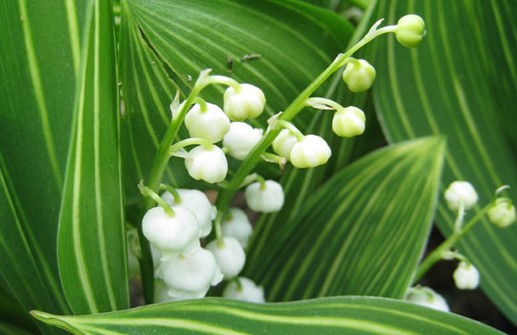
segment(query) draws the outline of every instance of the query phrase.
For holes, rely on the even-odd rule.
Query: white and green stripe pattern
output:
[[[427,26],[427,36],[419,47],[410,51],[398,45],[393,38],[378,48],[375,63],[379,74],[374,91],[376,107],[388,138],[392,142],[433,134],[443,134],[447,136],[446,168],[444,174],[443,187],[454,180],[469,180],[480,194],[480,207],[487,203],[497,188],[505,184],[510,185],[509,195],[517,202],[517,181],[515,148],[517,137],[512,125],[517,122],[514,103],[517,84],[516,60],[510,55],[517,50],[516,22],[512,14],[517,11],[516,2],[506,0],[488,1],[400,1],[380,2],[378,14],[393,23],[398,17],[408,12],[417,13],[423,17]],[[460,246],[460,251],[468,256],[481,271],[481,286],[494,302],[513,322],[517,322],[517,242],[517,225],[503,231],[485,221],[470,234]],[[447,235],[452,229],[453,215],[442,202],[439,211],[438,225]]]
[[[41,312],[33,312],[34,316],[44,322],[67,330],[76,335],[138,335],[143,334],[164,335],[209,334],[232,335],[287,334],[307,335],[311,334],[332,335],[453,335],[483,335],[502,334],[494,329],[477,322],[452,314],[439,312],[400,301],[380,298],[362,297],[335,297],[330,298],[274,304],[255,304],[219,299],[206,299],[153,305],[120,312],[86,316],[56,316]]]

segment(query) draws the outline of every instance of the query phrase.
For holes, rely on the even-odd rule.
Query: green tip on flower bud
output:
[[[513,224],[516,220],[516,212],[515,208],[512,203],[508,198],[498,198],[493,206],[489,209],[487,214],[490,222],[501,228],[505,228]]]
[[[347,64],[343,72],[342,77],[348,88],[351,92],[356,93],[362,92],[370,89],[375,79],[376,71],[374,67],[364,59],[358,59],[360,60],[355,60]]]
[[[414,14],[410,14],[404,16],[400,18],[397,24],[397,29],[395,33],[396,38],[399,43],[404,46],[410,48],[418,46],[426,34],[425,23],[423,19],[419,16]]]

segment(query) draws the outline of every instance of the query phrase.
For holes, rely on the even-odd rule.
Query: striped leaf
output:
[[[490,1],[430,1],[393,1],[380,4],[379,15],[386,16],[388,22],[396,22],[398,17],[408,12],[415,12],[423,17],[427,25],[427,35],[421,46],[410,51],[398,45],[394,39],[379,42],[375,64],[378,72],[378,80],[375,85],[376,106],[389,140],[394,142],[431,134],[446,134],[448,142],[448,151],[444,176],[444,186],[457,179],[470,181],[475,187],[480,196],[480,206],[484,205],[498,187],[507,184],[511,186],[509,193],[513,201],[517,202],[517,189],[516,156],[517,138],[514,126],[517,121],[515,105],[515,88],[517,84],[517,62],[515,56],[517,49],[517,22],[514,15],[517,11],[517,2],[504,0]],[[480,270],[482,288],[499,308],[516,324],[517,318],[517,225],[503,230],[492,226],[487,222],[483,222],[473,230],[459,246],[460,252],[465,253]],[[452,230],[453,215],[442,203],[439,210],[438,225],[447,236]]]
[[[281,334],[363,335],[384,334],[413,335],[460,335],[489,335],[502,333],[482,324],[453,314],[440,312],[396,300],[366,297],[335,297],[331,298],[274,304],[252,304],[230,300],[216,299],[195,300],[177,303],[158,304],[120,312],[86,316],[57,316],[39,312],[33,313],[40,321],[65,329],[76,335],[132,335],[149,334],[160,335],[205,334],[238,335]]]
[[[281,110],[334,59],[337,53],[343,50],[352,32],[350,25],[338,16],[326,11],[294,1],[269,0],[260,2],[249,0],[242,1],[212,0],[193,1],[139,0],[126,0],[122,2],[121,52],[123,56],[121,73],[125,103],[125,118],[123,126],[127,136],[123,143],[128,175],[128,194],[135,194],[137,181],[147,178],[160,139],[170,120],[169,105],[178,89],[183,96],[189,91],[200,70],[212,67],[213,73],[227,75],[239,80],[256,84],[264,90],[268,99],[268,112],[260,121],[263,125],[268,116]],[[209,88],[203,94],[204,98],[218,103],[222,101],[223,87]],[[189,181],[182,177],[181,163],[174,170],[174,175],[169,171],[166,177],[175,184],[183,184]],[[307,123],[312,117],[311,113],[306,113],[303,123]],[[245,55],[261,55],[254,59],[245,59]]]
[[[81,75],[71,147],[68,164],[59,223],[58,240],[58,257],[61,279],[66,297],[74,313],[79,314],[109,311],[125,308],[129,306],[122,196],[118,130],[118,91],[116,77],[115,46],[110,1],[96,1],[89,9],[86,44],[83,49]]]
[[[0,273],[4,285],[26,310],[39,308],[58,313],[69,313],[69,308],[63,295],[59,278],[56,251],[57,226],[64,174],[69,143],[76,82],[78,74],[80,37],[84,20],[83,7],[87,1],[20,1],[1,0],[0,5],[0,28],[2,35],[0,42],[0,81],[2,85],[0,92],[0,172],[1,176],[0,197]]]
[[[27,335],[34,334],[26,330],[10,324],[0,322],[0,334],[5,335]]]
[[[303,209],[293,218],[276,230],[268,230],[267,238],[262,237],[259,244],[251,243],[245,274],[264,285],[269,301],[280,301],[346,294],[355,295],[370,295],[401,298],[409,285],[429,232],[435,206],[438,184],[441,174],[444,141],[440,138],[425,138],[386,148],[368,155],[349,166],[326,182],[321,188],[303,203]]]

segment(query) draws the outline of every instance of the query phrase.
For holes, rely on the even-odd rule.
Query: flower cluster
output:
[[[239,189],[244,188],[244,197],[249,208],[255,212],[269,213],[281,210],[285,201],[284,191],[280,183],[271,179],[267,180],[252,171],[260,159],[277,163],[282,167],[289,162],[296,168],[313,168],[327,163],[332,155],[331,149],[324,138],[315,134],[304,134],[291,122],[297,114],[307,106],[320,110],[333,111],[332,130],[337,136],[349,138],[363,134],[366,127],[365,112],[354,106],[345,107],[330,99],[309,96],[326,80],[319,76],[310,87],[312,92],[304,91],[286,110],[271,117],[265,129],[255,127],[260,122],[253,121],[264,113],[267,98],[260,88],[248,83],[240,83],[226,76],[210,75],[210,69],[201,72],[187,98],[180,103],[179,93],[171,104],[172,122],[162,142],[150,176],[149,187],[140,185],[142,193],[158,204],[155,208],[151,202],[146,203],[147,211],[142,219],[141,232],[150,243],[154,263],[156,282],[155,289],[156,301],[189,299],[205,296],[210,288],[224,280],[228,282],[222,296],[258,302],[264,302],[264,290],[245,277],[238,277],[246,261],[245,249],[253,229],[244,211],[230,207],[231,199]],[[397,25],[377,29],[380,20],[357,45],[355,49],[339,55],[326,71],[330,74],[342,68],[342,79],[351,92],[362,92],[371,88],[376,76],[375,68],[365,60],[352,58],[352,53],[377,36],[390,32],[395,34],[401,44],[411,47],[419,43],[425,33],[425,26],[414,15],[401,19]],[[183,158],[186,171],[193,178],[220,188],[215,208],[204,193],[198,190],[175,188],[165,185],[159,186],[167,160],[172,156]],[[200,92],[209,85],[226,85],[222,106],[203,100]],[[189,137],[175,142],[181,126],[186,128]],[[160,188],[166,191],[159,196],[157,192]],[[265,152],[271,144],[273,152]],[[238,170],[230,171],[237,164]]]

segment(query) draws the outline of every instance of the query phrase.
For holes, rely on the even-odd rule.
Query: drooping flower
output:
[[[232,121],[241,121],[250,118],[256,118],[263,112],[266,100],[265,96],[261,89],[251,84],[240,84],[238,90],[231,86],[227,88],[224,94],[224,111]]]
[[[278,182],[271,180],[267,180],[262,183],[258,182],[253,183],[247,186],[245,190],[245,198],[248,205],[253,211],[268,213],[277,211],[281,209],[284,203],[284,194],[282,186]]]

